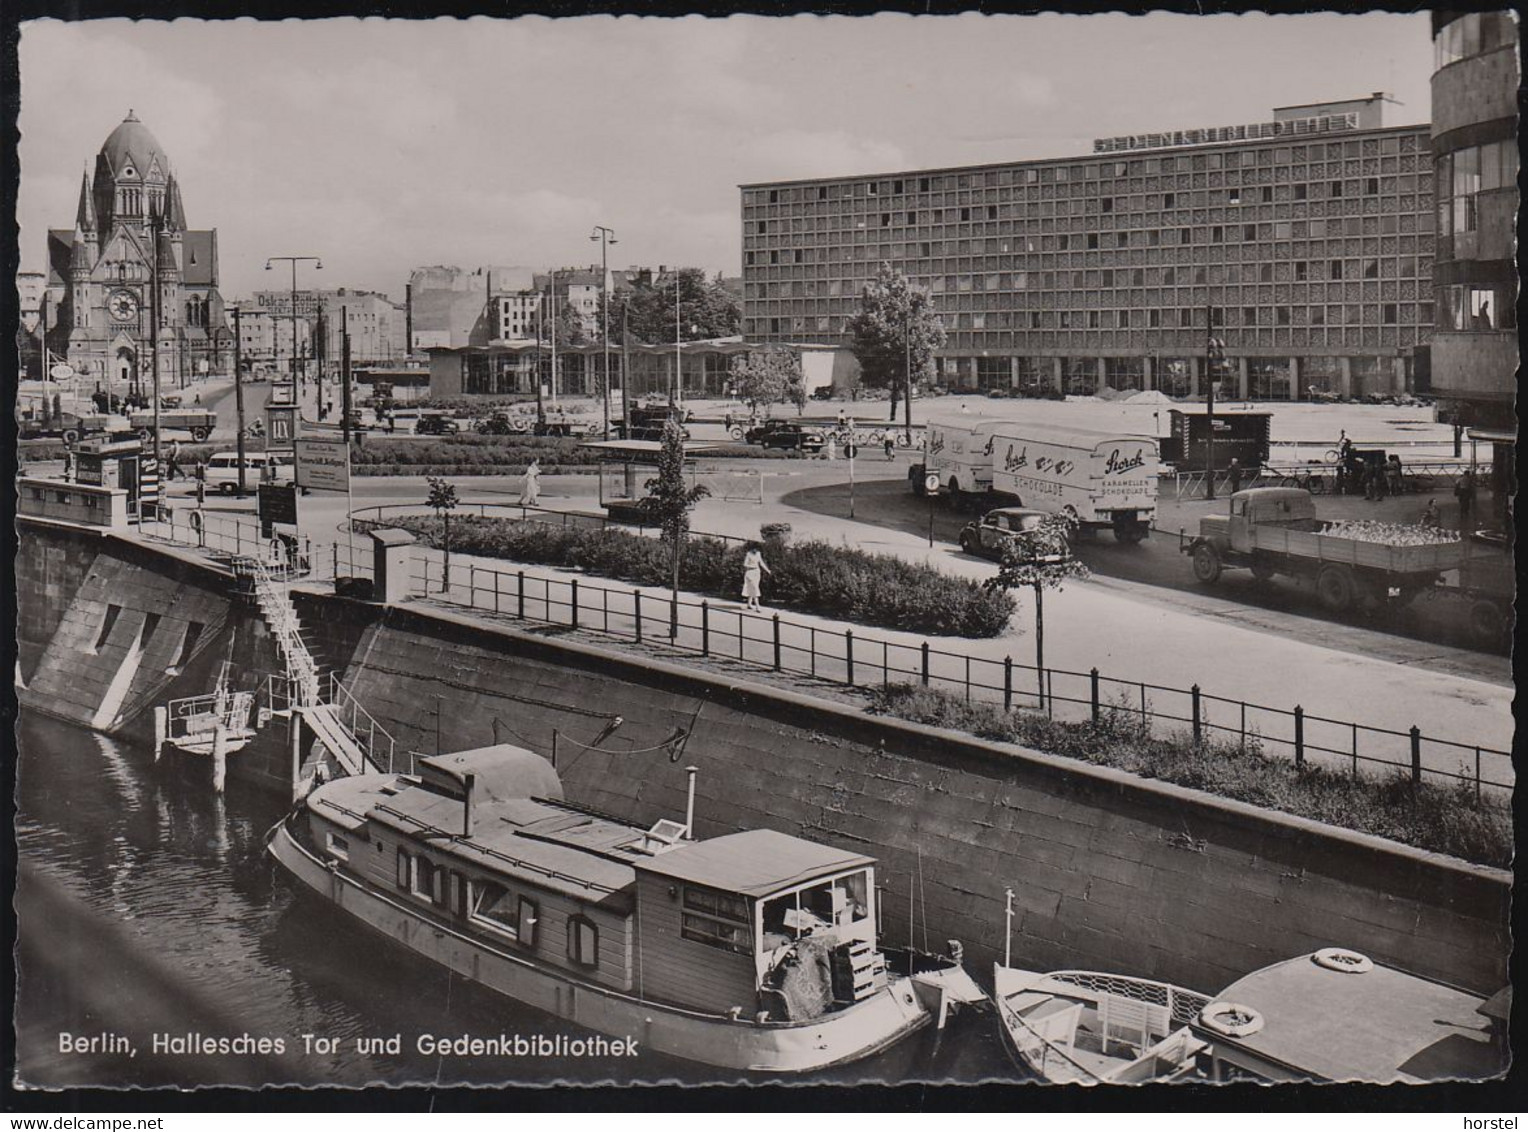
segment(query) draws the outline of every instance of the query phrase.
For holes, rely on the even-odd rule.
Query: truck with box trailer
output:
[[[1214,584],[1226,568],[1248,568],[1258,580],[1267,581],[1279,575],[1314,581],[1317,598],[1330,612],[1339,613],[1357,607],[1372,608],[1389,601],[1402,606],[1438,583],[1445,573],[1466,566],[1471,548],[1452,533],[1434,528],[1367,521],[1329,521],[1318,518],[1311,493],[1299,488],[1253,488],[1232,494],[1226,513],[1202,517],[1198,535],[1180,540],[1180,549],[1191,556],[1195,577],[1205,585]]]
[[[161,407],[158,417],[158,425],[161,430],[176,430],[188,432],[193,440],[198,442],[205,441],[211,434],[217,423],[217,414],[211,410]],[[134,412],[130,418],[131,425],[143,439],[152,439],[155,421],[152,411]]]
[[[926,444],[923,463],[915,480],[910,476],[910,480],[920,491],[927,475],[937,475],[942,492],[946,492],[953,502],[960,503],[965,496],[989,494],[992,489],[992,458],[994,433],[1004,427],[1012,427],[1012,422],[965,418],[931,418],[926,425]]]
[[[1135,544],[1148,535],[1156,511],[1159,471],[1159,448],[1154,437],[1062,427],[1039,423],[1003,422],[992,432],[991,487],[993,495],[1023,506],[1069,516],[1083,532],[1109,528],[1121,543]]]

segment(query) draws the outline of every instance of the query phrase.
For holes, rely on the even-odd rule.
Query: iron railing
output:
[[[448,586],[443,561],[435,553],[415,553],[410,576],[412,594],[512,619],[581,629],[640,644],[648,643],[763,670],[796,674],[860,689],[906,682],[960,694],[964,700],[1035,712],[1066,722],[1134,723],[1157,735],[1188,734],[1196,743],[1216,739],[1292,759],[1297,766],[1318,765],[1348,769],[1355,775],[1379,767],[1406,772],[1413,783],[1434,780],[1472,787],[1478,801],[1483,791],[1512,789],[1510,752],[1426,735],[1418,727],[1388,729],[1306,712],[1302,706],[1278,707],[1207,693],[1196,684],[1188,689],[1051,667],[1040,668],[1006,657],[996,660],[846,629],[831,629],[769,613],[752,613],[734,604],[601,585],[579,577],[558,577],[523,569],[496,569],[459,556],[452,562]]]

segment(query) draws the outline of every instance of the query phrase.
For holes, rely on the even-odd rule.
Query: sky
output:
[[[33,21],[21,27],[21,268],[42,269],[46,228],[72,226],[80,178],[107,136],[131,108],[160,141],[181,184],[189,226],[218,228],[223,295],[282,285],[289,271],[264,271],[268,255],[321,255],[325,267],[312,284],[381,290],[401,301],[410,270],[430,264],[547,266],[598,263],[593,225],[615,229],[610,266],[681,264],[740,273],[739,183],[1086,154],[1094,137],[1271,120],[1272,107],[1390,92],[1387,125],[1428,121],[1431,54],[1428,15],[1149,15],[787,17],[257,21]]]

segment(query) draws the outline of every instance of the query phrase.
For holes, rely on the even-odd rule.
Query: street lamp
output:
[[[291,266],[291,304],[292,354],[291,365],[294,394],[298,392],[299,371],[298,367],[297,322],[297,308],[296,299],[297,293],[296,274],[298,262],[310,261],[314,263],[316,270],[323,270],[321,257],[306,255],[298,256],[269,256],[265,267],[267,271],[272,270],[274,262],[288,262]]]
[[[603,438],[608,440],[610,431],[609,416],[610,355],[609,341],[608,246],[617,242],[614,230],[602,225],[596,225],[589,239],[601,243],[601,291],[603,320],[604,385],[602,391]],[[630,417],[626,402],[627,394],[627,381],[623,375],[622,397],[623,401],[623,420],[629,434]]]

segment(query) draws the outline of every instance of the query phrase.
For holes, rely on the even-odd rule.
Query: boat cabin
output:
[[[1374,962],[1352,951],[1328,949],[1264,967],[1231,984],[1202,1014],[1194,1029],[1212,1044],[1208,1074],[1214,1080],[1416,1083],[1449,1080],[1478,1080],[1505,1073],[1508,1064],[1481,996]]]
[[[810,1018],[868,997],[887,983],[884,962],[876,949],[873,860],[767,829],[690,842],[684,824],[663,819],[648,830],[569,804],[550,762],[521,747],[502,745],[419,759],[417,775],[368,775],[337,779],[314,792],[307,802],[309,848],[423,916],[504,951],[627,993],[709,1013],[780,1020]]]

